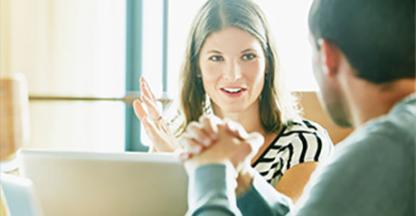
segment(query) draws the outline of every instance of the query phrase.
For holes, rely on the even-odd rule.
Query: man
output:
[[[326,165],[319,167],[312,177],[307,189],[296,207],[290,210],[292,215],[415,215],[415,177],[416,116],[415,33],[415,0],[315,0],[310,10],[309,25],[312,34],[314,73],[319,85],[323,103],[332,119],[341,126],[351,126],[356,129],[351,135],[337,146],[334,155]],[[200,215],[209,215],[212,210],[219,210],[213,215],[229,215],[250,212],[245,209],[251,203],[252,208],[276,215],[283,215],[287,213],[284,207],[289,205],[277,192],[256,190],[260,180],[254,175],[246,175],[249,183],[239,197],[239,209],[226,207],[236,205],[233,199],[220,203],[216,203],[217,198],[232,197],[236,195],[231,192],[217,193],[210,191],[207,183],[212,179],[226,179],[225,174],[239,169],[238,165],[241,161],[234,158],[251,155],[236,146],[228,155],[229,160],[219,161],[209,155],[200,164],[200,157],[207,153],[214,155],[220,152],[217,148],[209,148],[185,163],[194,165],[194,169],[190,169],[190,178],[199,179],[201,172],[204,176],[203,181],[194,181],[190,188],[191,214]],[[212,140],[213,145],[224,145],[222,140],[228,139],[233,133],[219,133],[218,137]],[[224,173],[207,174],[219,163]],[[241,186],[241,178],[246,177],[240,174],[239,178],[226,176]],[[243,146],[253,142],[243,137],[239,145]],[[192,197],[194,190],[201,191],[200,197]],[[217,181],[214,188],[223,185]]]

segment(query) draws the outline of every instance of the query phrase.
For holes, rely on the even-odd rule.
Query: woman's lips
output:
[[[238,87],[222,87],[224,88],[220,88],[221,92],[227,96],[228,97],[235,98],[239,97],[247,90],[246,88]]]

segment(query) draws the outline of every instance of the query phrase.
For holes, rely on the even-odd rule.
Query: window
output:
[[[256,1],[265,13],[269,22],[277,47],[280,60],[281,69],[289,81],[289,88],[295,91],[300,90],[304,91],[317,89],[311,70],[310,50],[308,39],[307,16],[311,1],[260,0]],[[187,37],[191,26],[192,21],[198,10],[206,0],[183,1],[170,1],[169,8],[168,51],[168,92],[172,97],[176,97],[178,92],[178,80],[180,67],[183,61]],[[146,77],[154,88],[155,92],[162,93],[161,79],[162,63],[162,30],[163,2],[162,0],[144,2],[145,13],[144,16],[144,38],[143,59],[144,63],[143,72]]]
[[[105,98],[121,97],[125,93],[125,2],[116,0],[67,0],[41,0],[35,1],[13,0],[2,0],[0,11],[1,29],[0,36],[1,40],[0,73],[10,73],[19,72],[24,73],[28,82],[29,94],[32,95],[30,103],[30,142],[26,147],[44,147],[58,149],[85,150],[94,151],[124,151],[124,121],[125,105],[120,102],[93,102],[70,100],[76,97]],[[60,96],[59,100],[50,99],[46,96]]]
[[[30,105],[31,123],[31,141],[27,146],[65,149],[111,151],[129,150],[129,145],[141,145],[135,138],[124,143],[125,137],[142,136],[142,143],[149,143],[148,139],[137,126],[138,122],[122,102],[109,100],[105,101],[86,102],[82,100],[66,100],[70,98],[120,98],[126,94],[126,89],[137,90],[133,83],[137,83],[138,74],[143,74],[151,84],[156,95],[160,97],[165,89],[168,96],[177,101],[179,71],[183,61],[186,43],[191,24],[199,9],[206,0],[155,0],[149,1],[121,0],[53,0],[39,0],[34,2],[22,0],[1,0],[0,5],[0,73],[23,72],[28,80],[29,92],[32,97]],[[293,90],[316,90],[311,71],[310,52],[308,41],[307,14],[311,1],[259,0],[257,2],[266,14],[277,45],[281,69],[288,79],[289,87]],[[128,37],[139,37],[139,56],[129,56],[130,44]],[[167,74],[163,73],[163,51],[167,49]],[[139,17],[133,25],[129,26],[129,12]],[[63,97],[58,100],[39,100],[45,95]],[[138,66],[129,69],[129,61]],[[162,43],[166,32],[168,44]],[[163,22],[165,14],[168,22],[166,27]],[[163,9],[169,2],[167,13]],[[132,30],[140,35],[131,35]],[[131,3],[135,7],[131,11]],[[135,150],[142,148],[131,148]]]
[[[279,57],[280,68],[285,77],[288,81],[288,88],[294,91],[314,91],[318,90],[312,71],[311,55],[311,51],[309,43],[308,13],[312,0],[295,1],[277,0],[256,0],[266,15],[277,46],[277,50]]]

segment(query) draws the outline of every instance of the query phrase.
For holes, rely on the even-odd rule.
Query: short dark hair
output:
[[[357,76],[370,82],[379,84],[393,81],[404,78],[415,78],[415,0],[315,0],[309,12],[309,27],[314,40],[325,39],[335,44],[345,55],[349,62],[357,71]]]

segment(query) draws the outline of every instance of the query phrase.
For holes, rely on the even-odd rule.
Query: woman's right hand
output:
[[[139,99],[134,100],[133,105],[134,110],[136,115],[142,123],[147,134],[152,141],[151,150],[159,152],[173,152],[175,149],[176,138],[167,126],[166,122],[163,118],[159,110],[158,110],[155,97],[151,90],[149,85],[142,76],[140,79],[140,90],[141,94]]]
[[[238,123],[227,119],[225,120],[221,120],[214,116],[202,116],[199,121],[190,123],[182,136],[180,141],[183,146],[183,150],[180,156],[183,161],[194,161],[190,164],[195,164],[214,163],[229,160],[239,172],[244,164],[248,164],[250,167],[250,161],[260,148],[264,141],[263,136],[255,132],[251,133],[247,133],[243,127]]]
[[[202,116],[198,122],[192,122],[187,128],[180,140],[183,146],[183,150],[180,156],[184,162],[187,172],[191,172],[201,165],[213,163],[225,163],[230,162],[238,173],[236,193],[239,194],[245,193],[251,186],[256,171],[251,167],[250,162],[265,141],[262,135],[255,132],[251,133],[247,133],[243,127],[239,123],[229,120],[222,121],[214,116]]]

